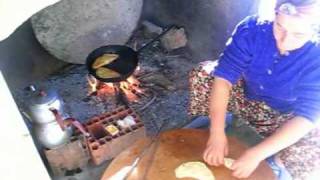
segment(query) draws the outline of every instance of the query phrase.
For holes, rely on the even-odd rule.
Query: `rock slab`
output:
[[[98,47],[110,44],[118,44],[122,45],[126,43],[136,27],[141,14],[143,4],[143,0],[63,0],[58,3],[42,10],[36,14],[31,18],[32,26],[36,37],[42,46],[51,54],[61,60],[71,63],[80,64],[84,64],[87,56],[91,51]]]

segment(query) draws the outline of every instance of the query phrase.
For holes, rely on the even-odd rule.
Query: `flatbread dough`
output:
[[[177,178],[193,178],[199,180],[215,180],[215,178],[211,170],[203,163],[201,162],[198,161],[194,162],[187,162],[182,164],[178,167],[175,170],[176,179]]]
[[[101,67],[96,70],[96,75],[100,77],[101,78],[117,78],[122,76],[117,72],[110,69],[103,67]]]
[[[118,58],[120,56],[117,54],[105,54],[101,56],[95,60],[92,66],[95,69],[97,69],[105,65],[109,64]]]
[[[230,158],[224,158],[224,166],[228,168],[229,169],[231,169],[231,167],[233,163],[235,160]]]

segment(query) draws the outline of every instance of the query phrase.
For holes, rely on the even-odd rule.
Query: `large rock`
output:
[[[88,54],[94,49],[104,45],[113,44],[122,44],[126,43],[135,28],[140,17],[143,3],[143,0],[62,0],[62,1],[39,12],[31,18],[32,25],[36,36],[38,40],[46,50],[59,59],[71,63],[83,64]]]

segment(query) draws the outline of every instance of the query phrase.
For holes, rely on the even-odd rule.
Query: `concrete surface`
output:
[[[84,169],[82,169],[82,172],[72,175],[66,176],[52,177],[52,180],[100,180],[101,176],[102,178],[103,173],[106,169],[107,167],[111,162],[112,161],[108,161],[98,166],[90,165]]]
[[[0,105],[0,112],[2,120],[0,132],[0,136],[2,144],[2,148],[1,150],[0,157],[2,164],[0,167],[1,179],[6,180],[28,179],[37,180],[49,180],[50,178],[46,168],[43,163],[37,150],[31,135],[20,113],[8,88],[0,70],[0,98],[1,96]]]
[[[0,3],[1,4],[0,9],[0,22],[1,26],[0,37],[0,41],[4,40],[5,39],[13,33],[16,29],[18,27],[26,21],[34,14],[40,10],[55,3],[59,1],[60,0],[40,0],[42,1],[36,0],[21,1],[19,0],[1,0]]]
[[[0,68],[10,89],[19,88],[23,87],[27,85],[45,77],[54,72],[67,65],[68,64],[58,60],[52,56],[45,50],[42,47],[38,42],[35,37],[29,20],[23,24],[10,36],[5,40],[0,42]]]

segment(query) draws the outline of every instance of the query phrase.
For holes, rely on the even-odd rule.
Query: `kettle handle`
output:
[[[58,123],[60,127],[63,131],[65,130],[65,126],[63,121],[64,121],[62,117],[58,111],[58,110],[54,108],[50,108],[49,110],[54,114],[55,118]]]
[[[58,109],[52,108],[48,109],[53,113],[59,125],[64,132],[65,128],[71,125],[72,125],[78,129],[83,135],[87,137],[91,135],[87,132],[86,131],[82,124],[78,121],[73,118],[68,118],[64,120],[60,114],[57,110]]]

